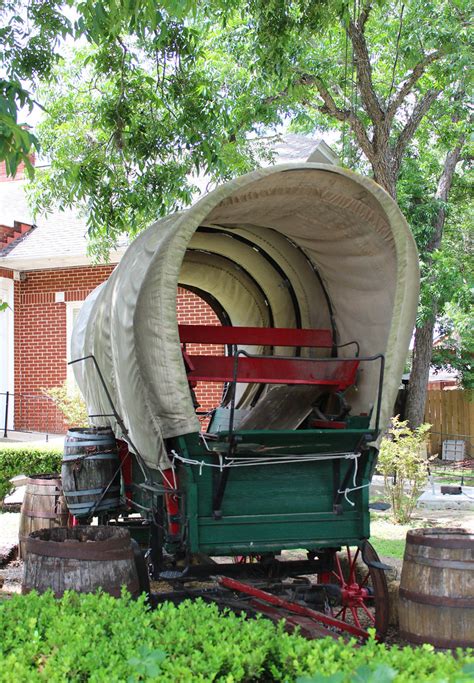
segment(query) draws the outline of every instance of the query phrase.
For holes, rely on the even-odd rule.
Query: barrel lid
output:
[[[474,535],[461,528],[434,528],[426,529],[423,528],[407,531],[407,544],[440,548],[457,549],[474,548]]]
[[[122,528],[115,528],[107,526],[78,526],[74,527],[55,527],[39,530],[31,533],[26,541],[26,553],[69,559],[100,560],[124,559],[133,555],[131,548],[129,530]]]

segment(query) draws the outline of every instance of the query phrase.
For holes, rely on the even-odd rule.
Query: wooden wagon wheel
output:
[[[330,574],[332,583],[337,584],[341,590],[341,603],[333,608],[333,616],[365,630],[369,628],[375,628],[378,637],[381,641],[386,634],[388,628],[389,610],[389,600],[387,583],[384,570],[370,565],[374,563],[380,563],[379,557],[371,544],[366,541],[363,554],[360,548],[351,548],[347,546],[339,552],[334,552],[334,568]]]

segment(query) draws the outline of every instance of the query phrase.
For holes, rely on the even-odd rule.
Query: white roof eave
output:
[[[46,270],[62,268],[97,265],[91,257],[83,254],[74,255],[35,257],[26,258],[16,257],[12,254],[4,257],[0,257],[0,268],[21,272],[23,271]],[[110,252],[108,264],[116,264],[120,261],[127,247],[122,247]]]

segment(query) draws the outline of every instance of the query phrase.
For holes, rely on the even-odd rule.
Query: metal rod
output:
[[[9,399],[9,391],[7,391],[5,395],[6,396],[5,411],[4,435],[4,438],[7,438],[8,420]]]

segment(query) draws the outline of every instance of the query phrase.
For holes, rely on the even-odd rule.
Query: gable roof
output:
[[[21,271],[84,265],[90,264],[91,260],[87,253],[87,232],[86,219],[78,212],[67,208],[63,210],[56,209],[50,213],[39,216],[34,220],[27,201],[25,189],[26,180],[19,180],[0,183],[0,223],[8,226],[19,222],[35,226],[35,229],[29,231],[13,244],[0,250],[0,267]],[[118,262],[121,254],[115,253],[110,255],[113,263]]]

